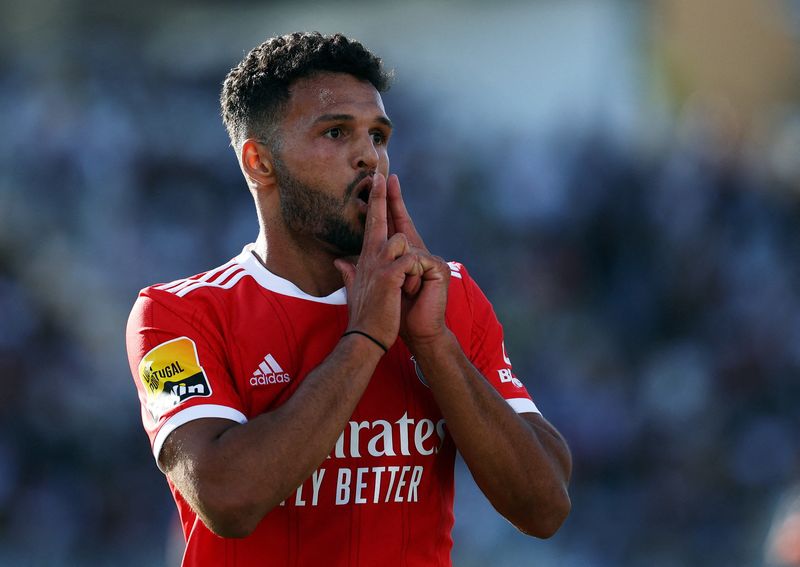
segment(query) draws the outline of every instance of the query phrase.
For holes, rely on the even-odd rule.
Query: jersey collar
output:
[[[245,246],[242,251],[236,258],[236,262],[243,267],[250,276],[260,285],[267,290],[283,295],[314,302],[335,305],[347,305],[346,289],[343,287],[326,296],[320,297],[309,295],[291,282],[269,271],[258,259],[253,252],[253,242]]]

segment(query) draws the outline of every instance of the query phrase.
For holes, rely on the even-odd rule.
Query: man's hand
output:
[[[427,379],[451,435],[478,485],[496,509],[523,532],[540,537],[549,537],[558,529],[569,511],[570,503],[566,488],[571,469],[571,459],[566,444],[556,430],[538,413],[517,414],[470,362],[454,335],[446,329],[445,318],[450,269],[442,259],[430,255],[403,202],[397,177],[390,176],[388,184],[389,226],[390,234],[405,234],[413,251],[419,256],[422,273],[407,276],[403,288],[401,334]]]
[[[408,274],[403,284],[402,313],[400,332],[408,346],[430,342],[441,336],[446,331],[445,312],[450,274],[450,268],[442,258],[431,255],[415,227],[402,198],[399,181],[397,175],[391,175],[388,180],[387,191],[389,214],[389,229],[393,231],[393,238],[398,235],[404,235],[410,246],[411,251],[417,255],[421,272]]]
[[[387,185],[383,175],[375,174],[369,198],[363,245],[357,266],[343,259],[338,259],[333,262],[342,275],[348,294],[349,320],[348,330],[362,331],[377,340],[388,348],[395,342],[400,327],[401,309],[401,289],[407,279],[422,276],[430,263],[427,259],[422,260],[410,244],[407,236],[400,231],[388,236],[387,205]]]

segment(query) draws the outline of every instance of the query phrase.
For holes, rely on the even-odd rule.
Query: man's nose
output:
[[[379,152],[375,145],[373,138],[370,133],[365,136],[359,138],[354,157],[354,165],[356,169],[364,169],[375,170],[379,162]]]

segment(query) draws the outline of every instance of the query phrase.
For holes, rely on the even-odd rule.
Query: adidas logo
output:
[[[271,354],[267,354],[254,372],[250,380],[251,386],[263,385],[289,382],[291,379],[290,375],[284,371]]]

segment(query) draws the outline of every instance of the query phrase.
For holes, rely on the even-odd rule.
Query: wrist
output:
[[[378,360],[387,352],[391,345],[387,345],[378,339],[362,331],[351,329],[345,332],[340,339],[339,343],[347,346],[353,350],[353,355],[359,357],[364,357],[368,360],[374,357]]]
[[[383,354],[388,353],[388,346],[381,341],[377,339],[371,335],[363,331],[354,329],[353,330],[349,330],[342,334],[342,338],[350,336],[359,336],[363,337],[371,342],[376,346],[382,350]]]
[[[440,356],[447,352],[455,346],[458,347],[458,341],[454,334],[446,326],[443,331],[434,335],[422,337],[405,337],[404,339],[408,348],[415,356],[419,360],[428,357]]]

